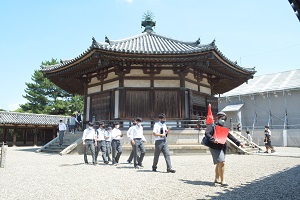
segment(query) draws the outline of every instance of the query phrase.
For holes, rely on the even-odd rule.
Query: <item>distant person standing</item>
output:
[[[65,124],[61,119],[59,122],[58,129],[59,127],[59,146],[62,146],[63,142],[64,134],[66,134],[67,128]]]
[[[172,168],[171,162],[169,149],[166,137],[169,131],[165,123],[166,121],[166,117],[164,113],[161,113],[159,116],[159,122],[155,123],[154,126],[153,130],[153,134],[155,137],[155,147],[154,158],[152,167],[152,171],[156,172],[157,170],[157,166],[159,158],[161,152],[163,152],[164,157],[167,165],[167,172],[175,173],[176,171],[173,169]]]
[[[275,152],[274,148],[271,143],[271,129],[270,131],[269,126],[265,126],[265,132],[264,130],[265,135],[265,139],[264,140],[266,149],[265,153],[268,153],[269,148],[270,149],[272,154],[273,153]]]
[[[114,165],[118,165],[120,156],[121,156],[122,152],[122,147],[121,140],[123,137],[123,135],[119,129],[120,125],[119,126],[119,122],[114,122],[114,127],[112,131],[112,144],[111,142],[112,150],[112,164]]]
[[[81,113],[79,110],[76,116],[77,126],[77,130],[80,131],[82,130],[82,118],[83,118]]]
[[[88,128],[86,128],[83,132],[82,140],[84,149],[84,161],[87,165],[88,163],[87,155],[88,149],[89,148],[90,150],[92,155],[92,159],[93,165],[96,165],[95,154],[95,146],[97,146],[96,137],[96,132],[94,128],[93,127],[93,123],[91,122],[88,123]]]
[[[102,154],[102,158],[104,163],[107,164],[109,163],[107,159],[106,152],[105,134],[106,130],[104,128],[104,122],[100,122],[99,124],[99,128],[96,131],[96,138],[97,138],[96,140],[97,144],[95,156],[96,164],[97,162],[97,158],[100,151],[101,149]]]
[[[70,125],[70,130],[71,134],[74,134],[75,133],[76,123],[76,119],[74,113],[72,116],[71,114]]]

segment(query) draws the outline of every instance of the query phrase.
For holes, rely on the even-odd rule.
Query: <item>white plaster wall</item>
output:
[[[171,70],[161,70],[161,73],[160,74],[156,74],[153,76],[158,77],[166,76],[169,77],[178,77],[178,75],[173,73],[173,70],[169,69]]]
[[[105,81],[108,80],[115,78],[119,77],[116,75],[115,76],[115,72],[110,72],[105,80]]]
[[[142,69],[131,69],[130,74],[126,74],[125,76],[142,76],[149,77],[149,74],[144,74]]]
[[[207,78],[203,78],[203,79],[200,83],[207,85],[210,85],[208,82]]]
[[[124,87],[150,87],[150,80],[124,80]]]
[[[96,86],[88,88],[88,89],[87,93],[90,94],[98,92],[102,91],[101,90],[101,86],[99,85],[100,86]]]
[[[198,85],[191,83],[187,81],[185,81],[185,87],[192,90],[197,91],[198,91]]]
[[[200,86],[200,92],[211,95],[211,89],[206,87]]]
[[[187,79],[195,81],[197,80],[195,79],[193,73],[188,73],[186,77]]]
[[[180,81],[178,80],[166,80],[168,81],[164,80],[155,80],[154,83],[154,87],[180,87]]]
[[[119,87],[119,81],[112,81],[114,82],[104,84],[103,87],[103,91],[109,90],[115,88]]]

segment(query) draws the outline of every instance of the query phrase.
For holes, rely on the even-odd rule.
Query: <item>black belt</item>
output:
[[[84,139],[87,141],[93,141],[93,139]]]

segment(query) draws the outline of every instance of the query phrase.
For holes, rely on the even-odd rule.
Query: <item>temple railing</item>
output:
[[[172,128],[173,129],[184,129],[188,128],[201,129],[205,129],[206,127],[206,125],[205,120],[173,120],[169,119],[171,120],[167,120],[166,123],[167,126]],[[131,125],[132,127],[132,121],[130,120],[101,120],[105,123],[105,127],[111,126],[112,128],[114,122],[119,122],[121,130],[123,128],[125,129],[130,127]],[[152,129],[155,123],[159,121],[157,120],[146,120],[142,122],[142,124],[144,129]],[[95,126],[97,126],[98,125],[100,121],[93,121]]]

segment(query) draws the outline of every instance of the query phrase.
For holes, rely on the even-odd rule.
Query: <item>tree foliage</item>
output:
[[[27,88],[25,90],[26,95],[22,96],[28,100],[28,102],[20,106],[21,109],[16,110],[22,112],[27,112],[41,114],[53,114],[70,115],[79,110],[83,110],[83,97],[79,95],[75,95],[68,93],[57,86],[48,79],[44,77],[43,73],[39,70],[35,70],[33,74],[31,80],[34,82],[30,83],[26,83]],[[42,65],[53,65],[58,63],[56,59],[52,59],[51,61],[42,62]]]

